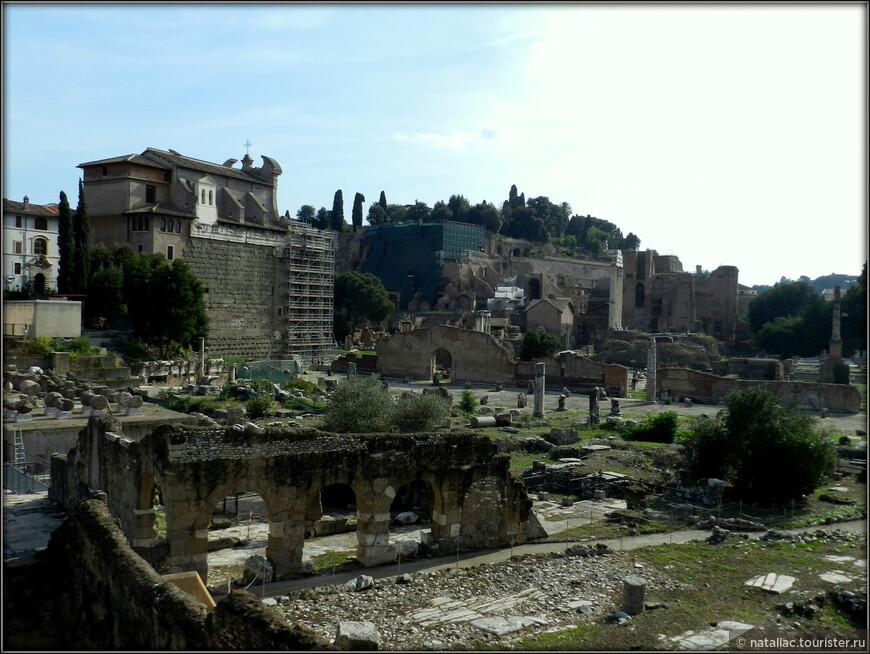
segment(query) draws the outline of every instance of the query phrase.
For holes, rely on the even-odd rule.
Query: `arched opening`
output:
[[[39,273],[34,276],[34,293],[37,295],[44,295],[46,291],[46,279],[44,274]]]
[[[435,510],[435,495],[429,483],[420,479],[415,479],[399,487],[390,506],[390,542],[396,546],[396,555],[399,560],[417,558],[421,553],[421,546],[430,541],[432,517]]]
[[[533,278],[534,279],[529,279],[527,284],[528,290],[528,296],[529,300],[534,300],[541,299],[541,285],[540,280]]]
[[[315,572],[332,567],[334,569],[355,556],[357,548],[357,501],[355,492],[350,485],[343,483],[334,483],[324,487],[312,497],[306,509],[305,518],[305,540],[303,559],[309,562]]]
[[[252,583],[263,583],[263,574],[254,579],[244,579],[245,563],[249,557],[256,555],[266,558],[269,535],[270,511],[263,497],[253,492],[238,492],[228,494],[211,507],[207,526],[208,532],[208,574],[205,580],[207,586],[225,586],[231,582],[237,587],[244,587]],[[265,579],[269,583],[273,579]]]
[[[453,369],[452,356],[448,350],[440,348],[433,353],[431,363],[431,374],[440,373],[442,381],[447,381],[452,377]]]

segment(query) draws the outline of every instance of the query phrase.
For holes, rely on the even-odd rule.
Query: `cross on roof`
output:
[[[249,148],[252,144],[251,143],[248,139],[244,145],[246,148],[246,155],[250,154],[249,153]]]

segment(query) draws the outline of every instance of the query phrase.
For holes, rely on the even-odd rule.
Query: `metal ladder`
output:
[[[13,465],[24,473],[26,466],[26,453],[24,447],[22,430],[20,426],[13,426],[12,429],[14,457]]]

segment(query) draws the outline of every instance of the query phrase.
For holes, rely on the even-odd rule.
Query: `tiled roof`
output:
[[[99,165],[106,165],[116,163],[133,163],[141,165],[145,165],[162,169],[169,169],[170,167],[147,158],[141,155],[135,154],[130,154],[106,159],[88,162],[80,164],[77,167],[81,168]]]
[[[52,217],[59,215],[59,205],[55,203],[44,205],[40,205],[29,203],[26,205],[22,202],[11,201],[3,198],[3,209],[4,213],[17,214],[21,214]]]
[[[249,181],[256,181],[262,183],[269,183],[271,182],[256,174],[227,166],[187,157],[176,152],[165,151],[154,148],[148,148],[142,155],[150,154],[153,156],[158,157],[174,165],[203,172],[209,174],[232,177]]]

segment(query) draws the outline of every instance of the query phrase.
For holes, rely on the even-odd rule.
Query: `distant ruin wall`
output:
[[[667,388],[671,396],[681,397],[688,396],[701,403],[720,404],[733,389],[751,386],[761,386],[783,401],[803,409],[820,410],[824,408],[832,412],[856,414],[860,412],[860,395],[858,389],[850,385],[828,384],[818,384],[798,382],[751,380],[742,380],[722,377],[685,368],[664,368],[657,371],[656,382],[658,393]]]
[[[566,386],[576,388],[587,389],[597,386],[607,389],[615,390],[618,395],[624,397],[628,390],[630,371],[627,367],[617,364],[603,364],[595,361],[588,357],[573,352],[540,359],[545,363],[546,381],[549,386],[556,389]],[[516,365],[516,376],[518,380],[528,380],[534,377],[534,362],[519,361]]]
[[[27,649],[85,650],[89,649],[170,650],[293,650],[334,649],[327,641],[307,628],[286,623],[278,613],[247,592],[234,592],[222,600],[213,611],[163,578],[130,549],[123,534],[115,524],[102,495],[78,503],[63,524],[53,533],[46,553],[30,562],[16,558],[4,564],[4,646],[10,650]]]

